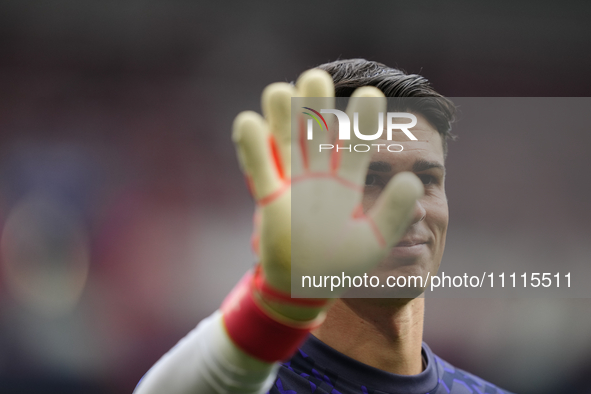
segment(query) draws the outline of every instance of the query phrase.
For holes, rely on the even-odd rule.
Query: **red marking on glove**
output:
[[[352,213],[352,217],[355,219],[361,219],[365,218],[363,207],[360,203],[354,210]]]
[[[385,247],[386,243],[384,238],[377,226],[371,217],[367,216],[367,220],[377,240],[381,247]]]
[[[301,298],[292,298],[290,293],[283,292],[274,288],[268,284],[264,277],[264,274],[260,265],[255,266],[254,281],[254,286],[264,299],[271,299],[285,303],[299,306],[314,307],[322,307],[326,305],[328,301],[325,299]]]
[[[308,155],[306,138],[305,131],[305,125],[303,117],[299,116],[299,130],[298,141],[299,143],[302,156],[302,163],[305,170],[308,170],[309,166],[309,162]]]
[[[276,170],[279,177],[279,178],[284,179],[285,177],[284,171],[281,158],[281,155],[279,150],[275,139],[272,133],[269,137],[269,142]]]
[[[290,183],[289,181],[285,181],[280,188],[266,196],[258,200],[257,203],[260,207],[264,206],[270,203],[276,199],[280,196],[290,188]]]
[[[336,175],[340,166],[341,158],[341,151],[338,150],[338,147],[336,152],[332,152],[331,159],[331,173],[335,175]],[[337,141],[337,146],[341,145],[340,139],[338,143]]]

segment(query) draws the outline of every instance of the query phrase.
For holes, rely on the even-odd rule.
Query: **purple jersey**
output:
[[[383,371],[359,362],[337,351],[311,335],[294,356],[280,367],[277,378],[269,394],[433,394],[511,394],[471,374],[456,368],[433,354],[429,347],[423,342],[422,353],[427,367],[422,373],[412,376],[397,375]]]

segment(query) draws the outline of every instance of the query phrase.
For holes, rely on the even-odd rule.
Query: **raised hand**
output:
[[[345,148],[361,142],[352,132],[352,139],[340,141],[345,144],[337,155],[334,150],[319,152],[318,142],[331,143],[331,137],[325,128],[315,134],[313,140],[307,140],[302,134],[306,132],[300,113],[292,118],[291,97],[302,97],[324,108],[334,108],[334,90],[331,77],[322,70],[308,70],[299,78],[295,87],[285,83],[276,83],[268,86],[263,93],[262,102],[264,118],[253,112],[243,112],[235,120],[233,137],[237,147],[240,162],[257,203],[255,239],[265,280],[271,288],[289,294],[291,287],[291,269],[306,275],[357,274],[369,271],[376,266],[403,235],[411,219],[415,201],[423,194],[423,185],[413,173],[400,173],[391,180],[369,212],[364,212],[361,205],[365,176],[371,153],[350,151]],[[347,112],[352,120],[354,111],[359,114],[359,129],[364,130],[377,130],[378,112],[386,113],[386,100],[378,88],[364,87],[356,90],[349,102]],[[330,296],[338,297],[338,291]]]

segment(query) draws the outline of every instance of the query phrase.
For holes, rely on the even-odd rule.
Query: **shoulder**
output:
[[[513,394],[508,391],[502,389],[493,384],[482,379],[475,375],[454,366],[446,361],[435,355],[427,345],[423,342],[423,348],[430,362],[433,362],[437,372],[439,383],[438,387],[444,389],[441,393],[460,394],[468,393],[489,394]],[[436,391],[432,394],[438,393],[441,391]]]
[[[276,380],[269,394],[303,394],[307,393],[322,394],[366,394],[389,393],[424,394],[512,394],[464,370],[457,368],[434,354],[427,344],[422,344],[422,354],[426,363],[426,370],[415,376],[397,375],[369,366],[338,352],[311,335],[291,359],[281,364]]]

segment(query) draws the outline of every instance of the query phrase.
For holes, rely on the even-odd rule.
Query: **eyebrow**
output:
[[[420,172],[428,170],[433,168],[441,170],[445,175],[445,167],[441,164],[437,162],[433,162],[421,159],[418,159],[413,165],[413,171],[416,172]]]
[[[437,162],[428,161],[423,159],[419,159],[414,163],[412,168],[413,172],[420,172],[428,170],[434,168],[441,170],[445,175],[445,167],[441,164]],[[392,172],[392,166],[390,163],[381,161],[374,161],[369,164],[369,170],[377,172]]]
[[[368,169],[372,171],[381,172],[390,172],[392,171],[392,167],[390,163],[385,162],[381,161],[374,161],[376,162],[371,162]]]

